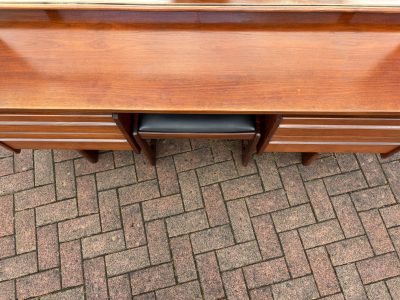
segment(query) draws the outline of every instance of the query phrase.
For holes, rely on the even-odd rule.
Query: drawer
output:
[[[3,139],[2,141],[6,143],[9,146],[15,149],[62,149],[85,150],[132,150],[131,146],[123,139],[57,139]]]

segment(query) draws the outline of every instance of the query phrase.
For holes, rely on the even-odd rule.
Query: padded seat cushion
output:
[[[146,132],[157,132],[180,133],[236,133],[255,132],[255,116],[251,115],[227,115],[181,114],[140,114],[139,131]]]

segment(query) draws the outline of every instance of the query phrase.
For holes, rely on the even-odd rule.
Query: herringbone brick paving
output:
[[[173,140],[158,143],[159,156],[156,168],[149,166],[142,156],[126,152],[103,152],[98,163],[93,166],[73,151],[27,150],[16,156],[0,149],[0,299],[190,299],[400,299],[400,154],[384,161],[372,154],[326,154],[309,167],[301,166],[299,154],[265,154],[258,157],[246,168],[240,164],[240,143],[231,141]]]

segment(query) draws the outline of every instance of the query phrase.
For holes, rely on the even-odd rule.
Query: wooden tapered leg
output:
[[[319,158],[319,155],[320,154],[311,152],[312,153],[302,153],[302,163],[304,166],[308,166],[309,165],[314,161]]]
[[[260,133],[256,133],[254,137],[249,143],[243,150],[242,163],[245,166],[247,166],[250,159],[257,149],[257,145],[260,139],[261,135]]]
[[[396,148],[391,151],[387,153],[381,153],[380,155],[382,159],[384,159],[388,158],[393,155],[399,152],[400,152],[400,147],[398,147]]]
[[[18,154],[19,153],[22,151],[19,149],[15,149],[2,142],[0,142],[0,146],[8,150]]]
[[[139,145],[145,156],[149,161],[151,165],[155,166],[155,148],[150,145],[146,140],[142,139],[142,138],[139,133],[135,132],[134,133],[133,135],[136,141]]]
[[[90,162],[92,163],[96,163],[98,160],[98,151],[96,150],[77,150],[80,154]]]

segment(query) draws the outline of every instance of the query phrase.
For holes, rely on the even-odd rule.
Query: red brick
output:
[[[33,274],[23,278],[17,279],[16,283],[17,297],[20,299],[24,299],[38,296],[50,293],[57,290],[61,289],[60,282],[60,275],[58,269],[55,269]]]
[[[9,235],[14,234],[14,223],[13,202],[13,196],[11,195],[8,195],[4,196],[0,196],[0,237],[6,236]]]
[[[170,261],[171,260],[168,239],[165,225],[164,220],[156,220],[151,222],[146,223],[146,231],[147,237],[148,247],[150,258],[152,264],[158,264]]]
[[[56,193],[59,200],[75,197],[76,195],[75,177],[74,170],[73,161],[64,161],[66,162],[57,163],[55,164],[56,186]]]
[[[113,156],[111,152],[106,152],[108,153],[103,153],[99,154],[99,159],[97,163],[96,164],[90,163],[87,159],[83,158],[78,159],[74,161],[75,169],[76,176],[79,176],[109,170],[114,168]]]
[[[11,256],[15,255],[15,240],[14,236],[6,236],[1,238],[0,239],[0,259]]]
[[[105,269],[104,258],[102,257],[92,259],[84,261],[84,277],[86,292],[86,300],[97,299],[108,299],[107,284]]]
[[[166,196],[178,193],[180,192],[179,184],[177,179],[177,175],[172,157],[164,157],[166,158],[161,158],[157,160],[156,168],[159,185],[162,196]]]
[[[315,218],[313,214],[312,210],[309,204],[305,204],[303,205],[294,207],[272,213],[272,218],[274,223],[276,227],[277,232],[280,232],[294,229],[315,223]]]
[[[391,296],[392,294],[393,299],[400,299],[400,277],[397,277],[390,279],[386,281],[386,283],[389,289]]]
[[[283,254],[282,251],[276,231],[275,231],[271,217],[268,215],[262,215],[257,217],[252,218],[252,221],[256,235],[256,236],[260,249],[263,259],[268,259],[284,255]]]
[[[15,226],[16,236],[15,234],[16,242],[16,250],[18,254],[32,251],[36,249],[36,238],[35,221],[35,217],[34,210],[33,209],[29,210],[26,210],[15,213]]]
[[[337,161],[334,156],[329,156],[317,160],[308,166],[298,165],[302,176],[305,181],[308,181],[324,177],[332,176],[340,173],[340,169]]]
[[[203,167],[196,170],[198,175],[199,181],[201,186],[204,186],[212,184],[229,180],[238,177],[238,174],[234,162],[231,160],[222,162],[210,165],[210,166]]]
[[[298,299],[314,299],[319,298],[319,294],[313,278],[311,275],[300,278],[273,285],[272,288],[274,299],[278,300],[282,300],[287,299],[287,300]]]
[[[335,218],[335,214],[331,203],[324,184],[322,180],[318,180],[314,181],[305,183],[308,194],[310,198],[311,204],[314,210],[316,217],[318,221],[324,221],[330,219]]]
[[[315,280],[321,295],[324,296],[329,295],[340,292],[340,287],[339,283],[336,278],[335,272],[329,258],[327,253],[324,247],[307,250],[307,254]]]
[[[116,231],[109,232],[87,237],[82,240],[82,250],[84,258],[91,258],[100,255],[108,254],[122,250],[125,248],[124,237],[121,229]]]
[[[139,204],[133,204],[135,205],[126,206],[122,208],[122,218],[126,244],[127,248],[131,248],[140,246],[146,244],[146,239],[144,231],[144,227],[143,223],[142,216]]]
[[[248,295],[247,294],[247,290],[244,278],[244,276],[241,269],[236,269],[238,270],[230,271],[226,272],[222,274],[222,277],[224,284],[228,300],[229,299],[249,299]]]
[[[203,203],[200,189],[196,174],[194,170],[183,172],[178,174],[182,197],[184,203],[184,207],[186,211],[195,210],[203,207]]]
[[[379,208],[387,205],[396,203],[396,201],[389,187],[390,186],[383,186],[379,187],[373,188],[366,190],[352,193],[351,195],[352,199],[357,211],[362,211],[369,210],[373,208]]]
[[[344,236],[337,220],[336,219],[327,221],[315,224],[305,227],[298,229],[304,245],[306,249],[331,243],[339,240],[344,239]]]
[[[336,272],[342,288],[343,293],[346,299],[368,299],[360,278],[356,268],[354,264],[350,264],[342,266],[336,268]]]
[[[384,282],[382,281],[380,282],[379,282],[372,284],[366,286],[366,291],[369,298],[369,299],[390,300],[392,299],[388,290]]]
[[[228,181],[223,182],[221,185],[223,193],[225,200],[230,200],[244,197],[263,192],[263,187],[262,189],[261,181],[258,175],[249,175],[251,176],[242,177]]]
[[[54,186],[55,185],[47,185],[28,190],[17,193],[14,195],[15,199],[15,209],[17,211],[36,207],[42,205],[57,201],[56,200]]]
[[[285,232],[280,234],[280,238],[287,263],[291,274],[293,278],[300,277],[305,275],[311,273],[311,272],[305,253],[298,234],[296,230]]]
[[[220,267],[222,271],[224,271],[240,267],[260,261],[262,259],[259,251],[258,246],[256,241],[252,241],[218,250],[217,249],[217,254]]]
[[[81,248],[79,240],[74,240],[76,241],[72,241],[60,244],[61,273],[62,277],[62,284],[63,288],[68,287],[75,286],[79,285],[83,283]]]
[[[365,153],[358,153],[357,156],[359,162],[368,183],[370,187],[386,184],[386,179],[380,164],[375,154]]]
[[[93,214],[95,215],[90,215],[76,218],[58,223],[59,235],[59,240],[62,242],[81,238],[89,236],[100,232],[101,230],[99,218],[98,214]]]
[[[107,190],[109,191],[100,192],[98,195],[99,200],[100,216],[103,233],[104,232],[118,229],[122,227],[121,222],[120,210],[116,190]]]
[[[30,149],[22,149],[20,153],[18,154],[14,154],[14,169],[15,173],[17,173],[32,169],[33,169],[33,151]]]
[[[97,213],[99,208],[98,209],[97,196],[97,191],[95,179],[94,175],[88,175],[76,178],[77,188],[77,193],[78,207],[79,215],[85,215],[95,213]]]
[[[282,189],[278,190],[252,196],[251,196],[246,199],[249,211],[251,216],[255,216],[265,214],[286,208],[290,207],[289,206],[285,191]]]
[[[336,212],[339,221],[346,238],[349,238],[363,234],[364,234],[364,230],[361,223],[354,206],[349,196],[347,194],[332,198],[331,200]]]
[[[82,287],[76,287],[76,288],[65,290],[47,295],[40,298],[42,300],[83,300],[84,298],[84,288]]]
[[[21,191],[26,189],[33,188],[34,184],[33,179],[33,171],[30,170],[25,172],[13,174],[1,177],[0,178],[0,196],[7,194],[14,193]]]
[[[135,165],[136,169],[136,173],[139,182],[154,179],[156,178],[156,172],[155,167],[151,165],[147,159],[142,155],[134,154]]]
[[[108,279],[108,284],[109,290],[110,300],[130,300],[132,299],[131,292],[129,277],[127,274],[123,275],[114,277]]]
[[[149,266],[150,263],[147,250],[148,249],[144,246],[136,248],[127,250],[116,253],[110,254],[105,256],[106,267],[108,276],[113,276],[118,275],[143,268]]]
[[[263,286],[268,285],[289,279],[290,276],[285,262],[284,257],[275,259],[259,263],[249,266],[243,268],[248,288],[251,289]]]
[[[181,172],[189,170],[198,168],[203,166],[208,165],[213,163],[213,158],[211,152],[209,148],[200,148],[202,149],[193,150],[193,151],[175,155],[174,158],[175,163],[177,172]]]
[[[255,239],[255,236],[253,230],[252,225],[245,201],[243,200],[239,200],[231,201],[227,203],[228,212],[230,217],[231,224],[236,241],[238,243],[244,242]]]
[[[202,229],[208,228],[208,221],[205,212],[202,208],[201,210],[192,211],[168,218],[166,222],[167,222],[168,233],[170,237],[172,237],[197,231],[204,230]]]
[[[171,287],[156,291],[157,298],[160,299],[169,299],[180,300],[189,299],[193,300],[198,299],[203,299],[202,296],[199,284],[197,281],[193,281],[186,283],[182,284]]]
[[[272,292],[270,287],[262,287],[260,288],[251,290],[250,292],[250,296],[251,300],[273,300],[273,297]]]
[[[233,245],[234,241],[233,235],[229,225],[225,225],[216,227],[198,232],[191,235],[191,239],[194,253],[200,253],[218,249]]]
[[[0,299],[5,300],[12,300],[16,299],[15,290],[15,282],[12,280],[8,281],[0,282]]]
[[[115,164],[117,168],[124,166],[130,165],[134,164],[133,156],[133,152],[129,151],[113,151],[114,159]]]
[[[220,188],[218,184],[202,187],[202,193],[204,198],[204,202],[209,222],[211,227],[212,227],[229,223],[229,219],[228,216]]]
[[[187,236],[183,236],[179,237],[173,238],[170,241],[171,248],[174,265],[177,278],[180,283],[189,281],[197,278],[196,265],[195,267],[194,259],[192,253],[192,249],[189,237]]]
[[[0,260],[0,282],[3,281],[20,277],[37,272],[37,267],[36,252],[31,252],[29,253],[23,254],[8,258]]]
[[[57,267],[59,264],[59,251],[57,231],[57,226],[54,224],[48,225],[37,229],[37,245],[39,270],[44,270]]]
[[[175,284],[174,274],[173,269],[171,264],[167,263],[167,264],[160,265],[137,271],[131,273],[131,279],[132,295],[136,295],[148,292],[167,287],[171,286]]]
[[[36,186],[54,183],[54,171],[53,158],[51,150],[35,150],[34,153],[34,166],[35,184]]]
[[[378,211],[376,209],[371,211],[365,212],[360,214],[360,217],[364,226],[367,235],[374,251],[376,255],[382,254],[393,251],[394,249],[388,233],[383,223],[383,221]]]
[[[256,163],[258,167],[259,173],[263,183],[265,190],[268,191],[274,190],[282,187],[283,186],[275,163],[273,155],[270,153],[264,153],[263,155],[257,156],[256,157]]]
[[[373,256],[373,252],[371,247],[365,235],[358,237],[341,241],[328,245],[327,248],[329,254],[332,262],[334,266],[345,264],[361,260]]]
[[[142,203],[143,212],[144,220],[146,221],[161,218],[178,214],[183,212],[183,208],[181,196],[178,194],[175,195],[163,197],[156,199],[147,201]]]
[[[395,253],[389,253],[379,256],[378,256],[362,261],[356,263],[359,272],[363,282],[365,284],[382,280],[392,277],[400,275],[400,263],[399,259]]]
[[[305,188],[303,183],[298,169],[296,165],[285,167],[279,170],[282,180],[289,202],[291,206],[297,205],[309,202]]]
[[[149,181],[142,182],[130,186],[119,188],[118,191],[121,205],[125,205],[144,201],[160,197],[160,194],[157,180],[151,180]]]
[[[351,192],[362,189],[367,188],[368,186],[361,171],[355,171],[353,172],[345,173],[325,178],[324,180],[327,188],[328,194],[332,196],[346,193]]]
[[[384,221],[386,227],[389,228],[400,225],[400,205],[398,204],[387,207],[381,208],[380,211],[382,217]]]
[[[38,226],[40,226],[73,218],[77,216],[77,208],[76,199],[69,199],[71,200],[60,201],[42,206],[36,208],[36,222]]]
[[[128,166],[96,173],[96,178],[97,186],[99,191],[115,188],[132,184],[136,182],[136,174],[134,166]]]
[[[204,296],[207,299],[216,299],[224,297],[225,295],[221,278],[219,272],[218,264],[214,252],[209,252],[211,253],[201,254],[196,256],[196,260],[201,284]]]
[[[14,172],[13,158],[11,157],[6,157],[8,158],[4,158],[0,159],[0,177],[3,176],[11,174],[15,173]]]

